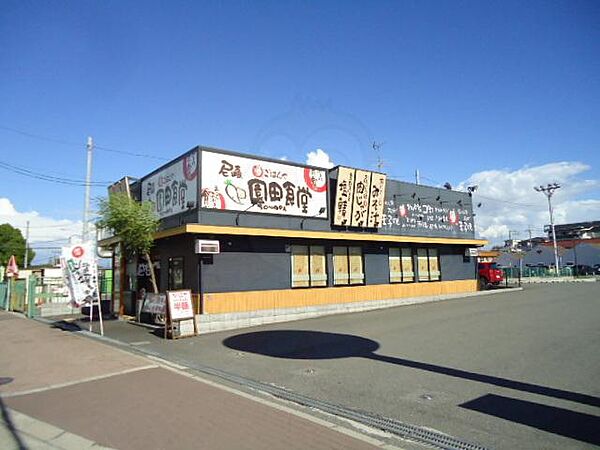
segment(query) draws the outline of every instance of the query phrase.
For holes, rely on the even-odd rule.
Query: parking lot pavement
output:
[[[122,449],[172,448],[246,448],[250,449],[297,448],[365,449],[392,446],[354,430],[300,413],[287,407],[212,383],[96,341],[6,312],[0,312],[0,339],[4,345],[0,354],[1,380],[2,424],[0,437],[8,439],[7,448],[24,448],[25,443],[34,448],[97,448],[101,446]]]
[[[600,361],[598,357],[600,304],[595,283],[560,284],[527,286],[524,291],[468,298],[361,313],[349,314],[205,335],[180,341],[163,341],[148,330],[123,323],[107,324],[107,335],[130,344],[130,348],[156,355],[191,368],[211,367],[347,408],[364,411],[442,432],[494,448],[545,448],[570,448],[600,444]]]

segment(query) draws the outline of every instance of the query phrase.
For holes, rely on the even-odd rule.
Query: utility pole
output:
[[[524,231],[527,231],[529,235],[529,242],[528,246],[530,250],[532,247],[532,229],[530,224],[527,230]]]
[[[558,252],[556,238],[553,216],[553,210],[551,202],[551,198],[555,191],[562,187],[557,183],[553,183],[546,186],[533,187],[538,192],[543,192],[546,196],[548,201],[548,205],[549,211],[553,242],[555,261],[555,271],[557,278],[559,275],[559,265]]]
[[[29,226],[30,222],[28,220],[26,223],[26,229],[25,248],[24,266],[24,270],[28,268],[28,253],[29,233]]]
[[[88,137],[87,142],[87,167],[85,187],[85,191],[84,210],[83,219],[82,240],[84,243],[87,239],[89,214],[90,190],[92,171],[92,161],[93,141],[92,137]]]
[[[372,146],[373,150],[376,152],[377,156],[377,170],[381,172],[383,168],[384,164],[384,163],[381,157],[380,150],[383,144],[384,143],[379,143],[375,141],[373,141]]]
[[[419,169],[416,169],[415,172],[415,183],[418,185],[420,185],[420,174]]]

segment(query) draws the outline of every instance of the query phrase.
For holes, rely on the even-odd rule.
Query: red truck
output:
[[[498,286],[503,280],[503,271],[496,266],[498,265],[494,262],[480,262],[478,265],[478,272],[479,282],[482,290],[493,287],[494,286]]]

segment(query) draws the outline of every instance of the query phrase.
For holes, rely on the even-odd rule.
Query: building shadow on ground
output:
[[[20,450],[26,450],[28,448],[22,440],[20,435],[18,431],[14,425],[9,409],[5,405],[1,396],[0,397],[0,410],[4,426],[8,431],[12,437],[16,446]],[[0,385],[8,384],[14,380],[10,377],[0,377]],[[5,442],[4,444],[10,444]]]
[[[462,408],[482,413],[532,427],[544,431],[574,439],[594,445],[600,445],[600,417],[589,414],[571,411],[566,409],[550,406],[528,401],[492,394],[488,394],[458,406]]]
[[[376,341],[353,335],[315,331],[297,330],[274,330],[240,334],[224,339],[223,344],[227,347],[235,350],[278,358],[295,359],[332,359],[352,357],[359,357],[439,374],[516,390],[575,402],[600,408],[600,398],[585,394],[489,375],[443,366],[407,359],[376,354],[380,346]]]

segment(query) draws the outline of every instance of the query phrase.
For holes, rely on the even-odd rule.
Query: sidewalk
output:
[[[382,442],[271,402],[226,388],[110,346],[6,312],[0,312],[0,402],[2,409],[0,436],[3,448],[93,448],[138,449],[159,448],[182,449],[194,448],[243,449],[349,449],[390,448]]]

